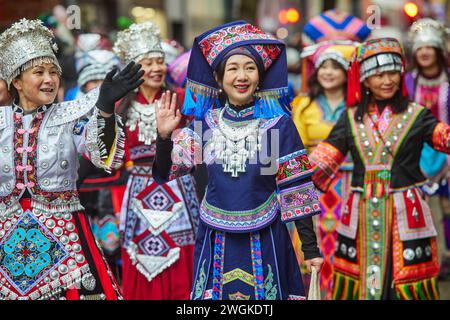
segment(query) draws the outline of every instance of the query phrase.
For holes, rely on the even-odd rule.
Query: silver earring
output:
[[[219,93],[222,93],[223,92],[222,89],[219,89]]]

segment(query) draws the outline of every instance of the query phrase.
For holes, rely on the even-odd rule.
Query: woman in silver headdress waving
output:
[[[115,69],[108,73],[102,86],[76,101],[63,103],[54,103],[60,83],[61,69],[54,53],[57,49],[52,34],[40,21],[22,19],[0,35],[0,71],[14,99],[13,104],[0,108],[0,240],[0,299],[104,299],[113,300],[121,297],[114,279],[94,239],[76,191],[78,153],[85,154],[96,166],[108,170],[120,166],[123,153],[123,134],[120,127],[120,118],[114,115],[114,103],[142,83],[140,66],[131,64],[117,74]]]
[[[150,22],[132,25],[129,29],[119,33],[113,49],[124,63],[134,61],[141,64],[145,73],[143,77],[145,81],[136,92],[128,95],[119,103],[117,111],[124,118],[126,141],[126,167],[130,174],[122,206],[121,217],[123,273],[122,289],[125,299],[188,299],[193,275],[193,266],[194,238],[199,206],[192,176],[188,175],[160,186],[153,179],[151,170],[155,155],[157,131],[156,122],[156,109],[164,92],[167,69],[158,27]],[[178,97],[183,96],[182,92],[178,91]]]

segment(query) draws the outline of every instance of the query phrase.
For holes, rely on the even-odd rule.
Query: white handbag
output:
[[[321,300],[320,289],[318,273],[315,267],[311,267],[311,277],[309,291],[308,296],[308,300]]]

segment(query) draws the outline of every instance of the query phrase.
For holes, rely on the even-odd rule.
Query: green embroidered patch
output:
[[[199,299],[202,297],[204,287],[206,279],[205,268],[206,259],[204,259],[202,263],[202,267],[201,268],[199,277],[197,280],[195,288],[195,295],[194,300]]]
[[[277,289],[277,285],[273,285],[274,278],[274,274],[273,274],[271,265],[269,263],[268,268],[268,273],[266,277],[264,282],[265,294],[265,299],[268,300],[276,300],[278,290]]]

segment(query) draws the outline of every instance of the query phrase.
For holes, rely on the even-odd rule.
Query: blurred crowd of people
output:
[[[6,50],[0,65],[0,105],[12,107],[0,113],[0,141],[2,145],[0,197],[1,263],[0,298],[176,299],[305,299],[312,268],[319,272],[320,294],[323,299],[439,299],[438,280],[450,279],[450,201],[449,176],[450,102],[447,41],[448,30],[442,22],[427,18],[416,21],[409,30],[408,57],[401,42],[393,38],[374,38],[363,20],[333,8],[311,19],[291,46],[245,22],[232,22],[208,31],[196,38],[190,50],[174,40],[161,38],[159,27],[150,22],[131,24],[114,34],[105,30],[69,31],[63,11],[38,17],[41,22],[23,20],[0,36],[0,49]],[[247,162],[265,146],[260,136],[273,129],[280,130],[278,172],[265,176]],[[43,66],[59,68],[40,71],[50,93],[53,100],[42,103],[27,111],[23,101],[36,101],[24,87],[31,86],[27,72]],[[70,126],[79,155],[55,153],[56,161],[35,150],[70,141],[52,140],[58,125]],[[63,278],[71,267],[64,256],[77,263],[86,260],[90,270],[72,278],[85,287],[72,290]],[[12,50],[30,50],[18,41],[30,36],[47,38],[33,44],[41,54],[16,63]],[[44,176],[49,163],[66,171],[69,161],[73,161],[71,178],[58,171]],[[9,142],[8,127],[28,137],[14,142],[12,150],[5,149]],[[41,123],[47,111],[59,107],[63,118]],[[69,230],[68,237],[80,239],[80,249],[56,231],[55,224]],[[41,236],[43,240],[27,239],[33,246],[27,244],[19,231],[6,233],[9,228]],[[21,154],[30,147],[28,158],[8,157],[9,151]],[[204,163],[193,163],[197,150],[204,151]],[[45,138],[33,136],[41,127],[50,132]],[[45,218],[22,220],[27,211]],[[435,199],[440,203],[431,217],[430,203]],[[46,214],[69,215],[52,221]],[[18,183],[10,191],[5,184],[10,180]],[[208,128],[212,130],[212,138],[201,138]],[[38,288],[60,281],[45,292]],[[202,123],[204,131],[195,131],[196,122]],[[36,148],[24,145],[36,138]],[[79,215],[89,220],[89,232]],[[9,177],[11,170],[19,172],[15,179]],[[48,205],[37,205],[42,196]],[[48,52],[55,43],[59,51]],[[46,190],[48,180],[56,186]],[[79,233],[69,231],[74,223]],[[445,241],[437,242],[438,231]],[[98,161],[93,151],[98,146]]]

